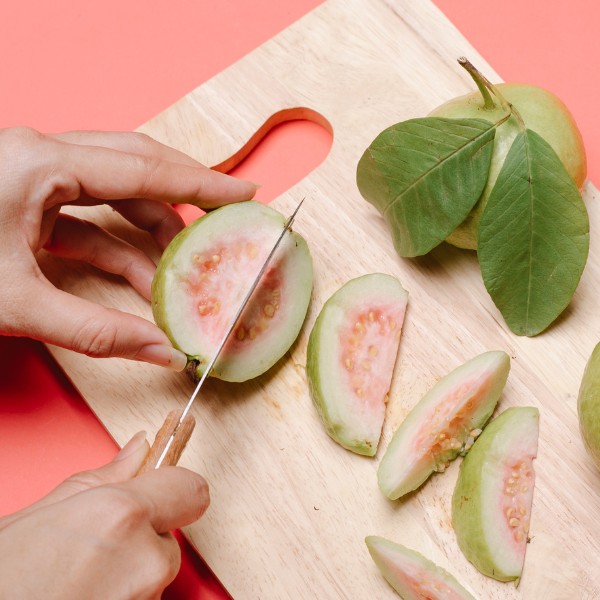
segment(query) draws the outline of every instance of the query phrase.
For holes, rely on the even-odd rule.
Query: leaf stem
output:
[[[490,92],[496,97],[499,102],[501,107],[506,111],[507,115],[497,123],[499,125],[508,119],[511,115],[514,116],[521,130],[525,130],[526,127],[522,117],[517,109],[510,103],[506,99],[495,85],[490,82],[466,57],[459,57],[458,62],[472,77],[480,91],[484,99],[484,108],[487,109],[495,108],[495,104],[489,93]]]

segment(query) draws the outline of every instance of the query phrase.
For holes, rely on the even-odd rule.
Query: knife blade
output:
[[[221,353],[262,278],[268,266],[293,222],[304,201],[304,197],[284,224],[283,229],[275,242],[243,299],[234,316],[183,410],[179,412],[176,410],[169,413],[158,432],[146,458],[139,470],[138,475],[147,471],[159,468],[163,465],[176,465],[190,437],[195,425],[195,420],[190,411],[205,381],[212,371]]]

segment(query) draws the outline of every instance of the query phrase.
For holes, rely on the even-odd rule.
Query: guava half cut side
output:
[[[434,471],[443,472],[451,460],[467,452],[492,414],[506,383],[510,367],[510,359],[504,351],[489,351],[477,356],[455,369],[435,384],[415,406],[406,417],[395,432],[380,463],[378,470],[378,483],[381,490],[388,498],[394,500],[418,488]]]
[[[449,573],[419,553],[402,545],[378,536],[367,536],[365,541],[372,558],[386,580],[399,595],[405,600],[475,600],[474,596],[470,593]]]
[[[152,305],[155,321],[166,333],[174,345],[187,354],[195,369],[195,376],[200,377],[222,340],[238,309],[285,225],[285,217],[272,208],[253,201],[224,206],[203,216],[189,225],[174,238],[161,257],[152,285]],[[259,376],[275,364],[288,350],[299,334],[309,306],[313,277],[311,256],[305,241],[298,233],[289,231],[285,236],[269,264],[215,365],[210,375],[228,381],[240,382]]]
[[[529,526],[535,479],[533,461],[537,454],[539,431],[539,410],[533,407],[513,407],[504,411],[488,425],[467,455],[461,465],[452,501],[452,521],[460,548],[468,560],[483,574],[501,581],[520,580],[528,541]]]
[[[311,398],[329,435],[343,447],[359,454],[372,456],[376,453],[385,414],[385,406],[391,383],[407,304],[408,294],[397,279],[387,274],[372,273],[348,281],[329,298],[320,311],[309,337],[306,368]]]

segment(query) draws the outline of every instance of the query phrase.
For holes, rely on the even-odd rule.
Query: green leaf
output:
[[[495,134],[495,124],[481,119],[451,119],[430,117],[405,121],[392,126],[380,133],[366,150],[357,165],[357,185],[364,198],[378,209],[390,226],[395,248],[401,256],[416,256],[425,254],[440,243],[465,219],[483,191],[488,176]]]
[[[568,305],[578,284],[586,262],[589,248],[589,222],[586,209],[579,191],[551,146],[534,131],[527,129],[517,135],[507,155],[480,220],[478,243],[478,256],[485,286],[512,331],[519,335],[533,336],[547,328]]]

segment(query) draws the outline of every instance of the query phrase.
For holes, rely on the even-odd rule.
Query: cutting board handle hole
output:
[[[211,168],[241,178],[261,184],[255,199],[264,203],[272,201],[304,178],[323,162],[330,152],[333,140],[333,130],[328,120],[319,113],[311,109],[300,107],[278,111],[267,119],[263,124],[236,153]],[[177,207],[187,223],[203,214],[198,208],[187,205]]]
[[[238,152],[216,168],[237,177],[244,178],[262,184],[255,198],[266,204],[281,195],[308,175],[324,161],[330,152],[333,141],[333,130],[328,120],[319,113],[311,109],[299,107],[280,111],[271,116],[263,125]]]

